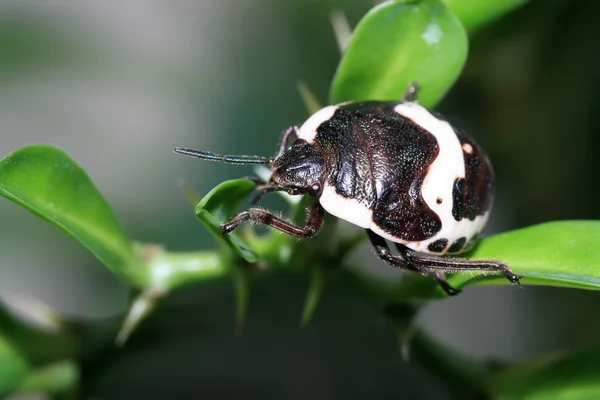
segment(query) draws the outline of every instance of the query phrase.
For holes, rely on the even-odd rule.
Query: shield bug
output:
[[[326,212],[365,229],[378,257],[392,266],[432,276],[450,296],[459,293],[444,278],[445,274],[462,271],[498,271],[511,282],[519,284],[521,277],[513,273],[506,264],[493,260],[472,260],[444,257],[465,252],[474,245],[485,225],[491,210],[493,194],[493,171],[488,157],[472,138],[455,129],[446,121],[415,102],[417,87],[412,85],[401,102],[368,101],[364,102],[350,102],[323,108],[308,118],[302,125],[289,128],[282,134],[275,157],[270,158],[246,155],[233,156],[175,147],[176,153],[208,160],[237,164],[264,164],[271,167],[271,178],[266,182],[257,181],[259,196],[280,190],[294,196],[308,194],[315,198],[309,209],[305,226],[298,226],[263,209],[252,207],[221,226],[222,233],[228,234],[248,220],[263,224],[297,238],[308,238],[317,234],[322,226]],[[391,253],[386,240],[394,242],[399,254]]]

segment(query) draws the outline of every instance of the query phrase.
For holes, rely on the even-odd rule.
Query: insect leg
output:
[[[400,254],[396,256],[392,254],[383,238],[368,230],[369,239],[375,248],[379,257],[388,264],[397,267],[426,274],[433,276],[436,280],[449,295],[457,294],[459,291],[451,287],[443,278],[443,274],[462,271],[488,271],[501,272],[510,282],[519,284],[522,276],[514,274],[507,265],[495,260],[468,260],[445,258],[416,252],[404,246],[396,244]]]
[[[510,282],[519,284],[522,276],[514,274],[507,265],[495,260],[469,260],[448,258],[444,258],[437,256],[424,254],[415,252],[403,246],[405,248],[402,251],[406,261],[414,265],[415,268],[423,272],[447,272],[470,271],[488,271],[501,272]]]
[[[460,293],[461,293],[462,290],[453,287],[447,282],[443,273],[439,272],[438,272],[434,274],[433,273],[433,277],[447,294],[450,296],[454,296]]]
[[[395,267],[410,270],[417,271],[412,268],[406,263],[402,257],[396,256],[393,255],[390,250],[385,239],[379,236],[369,229],[366,229],[367,233],[372,245],[375,249],[378,257],[380,258],[385,262]]]
[[[459,294],[462,290],[453,287],[446,281],[445,276],[443,272],[437,271],[439,272],[427,273],[432,276],[449,296],[453,296]],[[403,244],[395,243],[394,244],[401,255],[407,250],[407,247],[402,245]],[[413,270],[420,271],[414,267]]]
[[[258,185],[258,193],[251,202],[251,206],[255,206],[265,195],[279,191],[288,191],[288,189],[284,187],[276,185],[277,184],[266,184],[262,185]]]
[[[276,158],[284,152],[287,148],[288,147],[288,143],[293,139],[294,141],[297,137],[298,126],[293,126],[291,127],[290,127],[285,130],[280,138],[278,145],[278,149],[275,158]]]
[[[404,95],[402,101],[405,102],[412,102],[416,100],[420,88],[418,84],[414,82],[411,82]]]
[[[250,221],[263,224],[278,230],[291,236],[300,239],[312,237],[321,229],[325,216],[325,212],[317,200],[309,209],[306,225],[302,227],[282,219],[265,210],[258,208],[251,208],[247,211],[240,213],[230,222],[220,226],[221,231],[226,234],[230,233],[235,229],[245,222]]]
[[[433,272],[429,271],[424,271],[417,266],[409,262],[401,255],[396,256],[392,254],[384,238],[380,237],[371,230],[367,229],[368,236],[380,259],[389,264],[395,267],[416,272],[424,272],[429,275],[433,276],[435,280],[439,283],[442,288],[450,297],[460,293],[460,290],[453,288],[444,278],[443,274],[437,271]]]
[[[251,180],[256,186],[259,186],[267,184],[264,180],[258,177],[248,176],[246,176],[241,179]]]
[[[519,284],[522,276],[514,274],[507,265],[495,260],[471,260],[442,257],[416,252],[400,244],[395,245],[406,263],[412,264],[412,269],[425,273],[432,274],[440,283],[439,274],[442,275],[447,272],[472,271],[488,271],[501,272],[510,282]]]

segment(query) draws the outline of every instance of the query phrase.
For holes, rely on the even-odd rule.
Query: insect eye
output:
[[[320,183],[318,182],[316,182],[312,184],[307,188],[307,192],[312,196],[317,196],[321,194],[321,190],[322,188]]]
[[[303,145],[307,144],[307,141],[303,139],[298,139],[293,142],[292,146],[296,146]]]

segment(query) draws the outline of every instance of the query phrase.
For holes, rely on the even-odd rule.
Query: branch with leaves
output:
[[[219,224],[232,218],[238,211],[238,205],[256,189],[252,182],[242,179],[223,182],[200,200],[188,187],[186,193],[196,204],[195,215],[213,235],[219,246],[217,250],[175,254],[157,245],[137,243],[125,233],[110,207],[83,169],[62,151],[48,145],[33,145],[15,151],[0,161],[0,195],[20,205],[69,234],[128,284],[135,295],[116,340],[121,346],[163,297],[183,286],[209,282],[224,276],[233,276],[237,298],[236,324],[240,330],[247,312],[250,293],[250,278],[267,270],[310,268],[311,282],[300,322],[305,326],[315,311],[328,279],[341,279],[385,311],[398,328],[403,345],[410,347],[412,358],[455,384],[457,388],[470,387],[484,393],[517,398],[546,391],[547,377],[572,364],[582,367],[551,382],[554,395],[568,388],[570,383],[593,378],[598,382],[600,374],[587,363],[576,363],[587,354],[563,355],[518,365],[499,372],[482,363],[465,358],[434,342],[421,331],[407,335],[413,317],[422,301],[445,298],[445,294],[432,279],[412,274],[400,280],[377,277],[352,264],[348,256],[364,236],[340,235],[332,218],[316,240],[298,241],[272,232],[259,237],[250,225],[229,235],[222,235]],[[334,104],[346,101],[400,99],[411,81],[422,85],[419,103],[433,108],[457,80],[467,58],[468,32],[488,23],[524,2],[520,0],[471,1],[467,0],[413,0],[386,2],[375,7],[361,20],[349,41],[331,87],[329,103]],[[504,260],[517,273],[523,275],[523,285],[547,285],[597,290],[600,286],[600,221],[554,221],[485,238],[467,257]],[[45,334],[22,326],[8,311],[0,309],[0,394],[37,390],[51,394],[73,392],[78,387],[78,364],[81,356],[76,345],[59,346],[69,351],[48,355],[32,354],[27,338],[34,337],[39,347],[51,347],[54,342],[80,343],[79,330],[61,329],[55,334]],[[452,275],[448,280],[456,289],[471,285],[509,283],[501,276],[477,273]],[[303,219],[306,201],[290,205],[290,217],[295,220]],[[300,89],[311,109],[316,102],[304,85]],[[600,390],[596,384],[591,390]]]

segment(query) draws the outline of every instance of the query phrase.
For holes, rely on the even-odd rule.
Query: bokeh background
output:
[[[330,11],[342,8],[353,26],[374,3],[369,0],[202,0],[177,2],[132,0],[93,2],[0,2],[0,155],[28,144],[43,142],[59,146],[83,166],[112,205],[127,231],[137,240],[164,244],[171,250],[211,249],[216,245],[195,218],[177,183],[181,178],[203,194],[223,180],[252,174],[251,168],[196,161],[172,154],[174,145],[222,152],[270,155],[283,128],[303,121],[307,115],[295,84],[302,78],[323,103],[340,56],[330,25]],[[330,284],[308,329],[297,328],[308,277],[269,275],[256,281],[244,336],[236,338],[233,320],[233,292],[230,280],[199,285],[174,293],[125,348],[86,364],[87,394],[100,398],[130,398],[135,395],[318,399],[379,397],[450,398],[442,381],[400,358],[393,329],[374,307],[335,281]],[[600,149],[600,23],[600,3],[593,0],[535,0],[472,35],[470,56],[462,77],[437,110],[470,133],[489,151],[497,174],[497,202],[487,233],[498,232],[556,219],[599,219],[597,154]],[[514,361],[560,349],[596,346],[600,343],[600,323],[597,317],[600,293],[565,289],[508,286],[470,288],[456,298],[427,305],[418,322],[441,342],[474,356]],[[10,202],[0,200],[0,296],[7,300],[21,294],[33,295],[71,318],[99,321],[120,317],[129,301],[126,287],[72,239]],[[379,273],[389,273],[365,245],[355,257]]]

